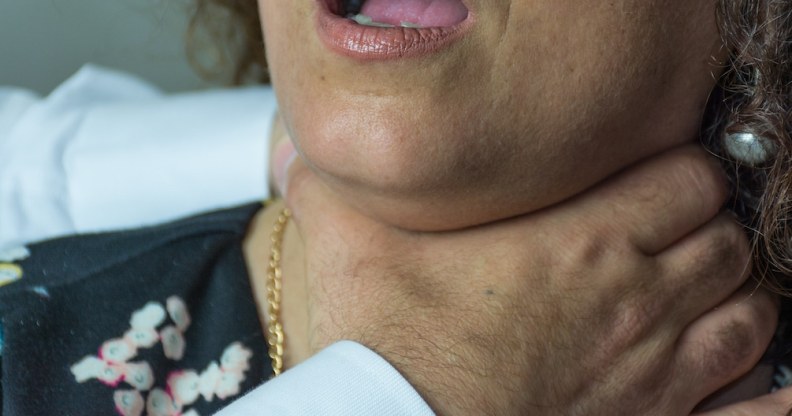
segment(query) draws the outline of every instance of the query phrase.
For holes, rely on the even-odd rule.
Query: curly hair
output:
[[[768,288],[792,295],[792,0],[718,0],[717,19],[724,46],[731,52],[729,61],[711,98],[702,127],[702,143],[721,159],[733,183],[734,197],[729,206],[749,229],[753,245],[755,278],[762,280]],[[249,81],[268,82],[267,66],[256,0],[197,0],[188,39],[193,39],[200,28],[211,28],[210,40],[215,42],[212,55],[222,57],[212,62],[221,65],[233,62],[232,82],[237,84]],[[750,132],[775,144],[776,152],[772,160],[760,166],[748,166],[730,158],[724,149],[723,138],[731,132]],[[195,45],[190,45],[187,50],[202,73],[217,73],[198,62]]]
[[[728,64],[711,99],[708,114],[703,125],[702,139],[706,147],[721,158],[733,186],[732,208],[749,230],[753,245],[754,276],[770,288],[780,293],[792,296],[792,3],[788,0],[720,0],[718,7],[718,23],[723,42],[731,53]],[[724,149],[723,139],[729,134],[739,132],[751,133],[770,143],[775,152],[772,158],[760,166],[749,166],[732,159]]]
[[[186,38],[187,42],[187,58],[199,74],[208,79],[221,79],[235,85],[251,82],[268,83],[269,79],[262,32],[258,12],[257,0],[196,0]]]

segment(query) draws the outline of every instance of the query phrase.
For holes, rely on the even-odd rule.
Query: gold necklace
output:
[[[281,212],[273,227],[270,238],[271,242],[271,248],[267,272],[266,285],[268,309],[267,339],[269,356],[271,360],[274,376],[280,375],[283,370],[284,342],[284,335],[282,323],[280,321],[282,281],[281,263],[281,256],[282,244],[285,228],[292,213],[285,207]]]

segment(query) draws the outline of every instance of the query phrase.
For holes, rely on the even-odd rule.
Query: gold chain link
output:
[[[268,310],[267,340],[274,376],[280,375],[283,370],[284,344],[284,335],[283,328],[280,318],[282,284],[281,257],[282,243],[285,229],[291,215],[289,209],[283,209],[273,227],[271,235],[271,247],[267,273],[266,285]]]

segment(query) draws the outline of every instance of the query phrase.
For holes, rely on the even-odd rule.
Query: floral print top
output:
[[[270,363],[242,252],[242,241],[252,216],[262,207],[259,203],[150,228],[60,239],[0,254],[0,415],[60,415],[187,416],[210,415],[271,376]]]

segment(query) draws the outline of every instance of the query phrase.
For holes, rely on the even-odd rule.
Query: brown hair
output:
[[[718,0],[717,17],[724,45],[732,52],[727,67],[712,96],[702,130],[702,139],[706,147],[721,157],[734,185],[734,198],[730,206],[751,231],[755,255],[755,275],[769,287],[792,295],[792,0]],[[263,42],[256,0],[196,0],[197,4],[188,39],[193,39],[200,28],[211,28],[210,39],[215,41],[214,55],[233,59],[216,59],[212,62],[218,67],[233,61],[231,81],[236,84],[252,80],[260,82],[268,82]],[[777,150],[775,157],[762,166],[754,167],[742,165],[731,159],[723,149],[722,139],[728,132],[750,132],[774,143]],[[208,71],[205,65],[197,63],[202,73],[217,74],[218,70]],[[188,48],[194,62],[198,62],[194,48]]]
[[[268,83],[269,79],[263,40],[263,36],[258,13],[258,5],[256,0],[196,0],[187,35],[187,56],[193,67],[205,78],[227,81],[234,85],[251,82]]]

